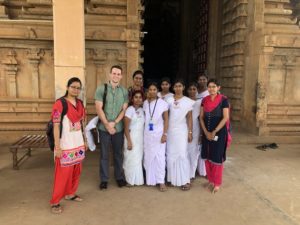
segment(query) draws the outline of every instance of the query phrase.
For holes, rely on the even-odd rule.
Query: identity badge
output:
[[[149,125],[149,131],[153,131],[154,129],[154,125],[152,121],[150,121],[148,125]]]

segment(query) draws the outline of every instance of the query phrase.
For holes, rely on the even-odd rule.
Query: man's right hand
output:
[[[115,128],[110,126],[108,122],[106,125],[105,123],[105,127],[107,131],[110,135],[114,135],[116,133],[116,129]]]

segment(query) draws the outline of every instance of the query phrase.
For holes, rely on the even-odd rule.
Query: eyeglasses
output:
[[[71,86],[70,87],[70,88],[78,90],[82,90],[82,88],[81,87]]]
[[[208,88],[217,88],[219,86],[213,85],[210,86],[209,84]]]

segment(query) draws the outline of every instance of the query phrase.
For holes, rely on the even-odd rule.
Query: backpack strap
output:
[[[62,136],[63,123],[63,119],[64,117],[67,113],[68,109],[68,105],[66,99],[63,97],[62,96],[59,100],[61,101],[63,109],[62,112],[60,122],[60,140]]]
[[[106,103],[107,92],[107,88],[108,86],[106,82],[104,85],[104,89],[103,102],[103,111],[104,111]]]
[[[83,137],[84,139],[84,135],[83,124],[83,120],[80,120],[81,125],[81,129]],[[81,102],[79,103],[82,104],[83,108],[84,106],[83,101],[81,99],[77,98],[75,99],[79,101],[77,102]]]

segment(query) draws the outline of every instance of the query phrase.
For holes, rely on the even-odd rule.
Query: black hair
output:
[[[139,74],[143,76],[141,77],[144,77],[144,75],[143,71],[139,70],[137,70],[133,73],[132,78],[132,79],[137,75]]]
[[[81,80],[77,77],[73,77],[69,79],[67,83],[67,87],[70,87],[72,83],[76,82],[80,83],[80,86],[82,86],[82,84]],[[66,92],[64,96],[65,97],[67,97],[68,93],[68,90],[66,90]]]
[[[199,73],[197,77],[197,79],[198,79],[203,76],[204,77],[208,80],[208,76],[204,73]]]
[[[113,65],[110,70],[111,73],[114,68],[118,69],[122,71],[122,67],[118,65]]]
[[[218,86],[220,86],[220,84],[217,79],[211,78],[213,79],[209,79],[207,83],[207,87],[210,83],[213,83],[217,85]]]
[[[185,83],[183,79],[179,78],[178,80],[177,78],[173,84],[173,88],[174,87],[176,83],[181,83],[184,87],[185,85]]]
[[[142,90],[136,90],[132,92],[131,97],[129,100],[129,104],[132,105],[133,105],[133,100],[135,95],[137,94],[141,94],[141,95],[143,99],[144,94]]]
[[[193,86],[196,87],[198,90],[198,86],[199,86],[197,82],[190,82],[188,86],[189,89],[192,85]]]
[[[161,85],[163,82],[167,82],[167,83],[171,84],[171,81],[169,77],[163,77],[160,82]]]
[[[150,82],[149,84],[148,82],[147,88],[149,89],[150,86],[154,86],[158,89],[159,89],[158,84],[155,82]]]

